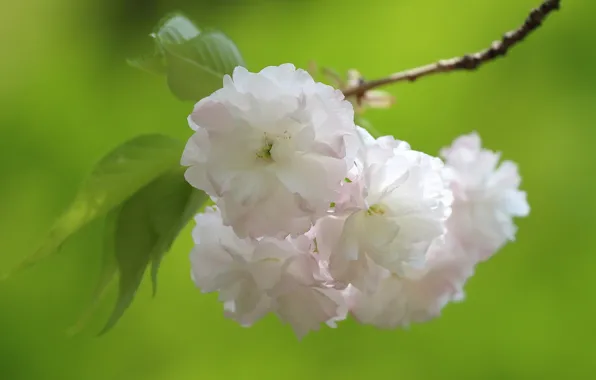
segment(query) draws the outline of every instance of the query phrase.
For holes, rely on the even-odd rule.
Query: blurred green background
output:
[[[110,312],[116,295],[114,290],[84,332],[71,338],[65,333],[86,306],[99,272],[101,236],[95,223],[66,245],[60,254],[0,285],[0,380],[213,379],[529,379],[596,378],[596,283],[594,279],[596,236],[596,189],[594,149],[596,139],[596,65],[594,15],[595,1],[563,0],[563,10],[550,16],[544,27],[504,58],[474,72],[442,75],[388,88],[397,98],[397,106],[389,110],[370,110],[366,115],[376,128],[410,142],[414,148],[433,154],[460,134],[478,130],[486,146],[519,163],[532,209],[531,217],[519,221],[518,240],[480,267],[467,286],[467,301],[447,307],[440,319],[405,330],[385,331],[347,321],[335,330],[326,328],[298,342],[291,330],[272,316],[248,330],[225,318],[215,295],[202,295],[190,281],[188,255],[192,243],[187,228],[163,263],[158,296],[153,299],[146,280],[134,303],[114,330],[100,338],[95,337]],[[35,249],[58,213],[67,205],[94,163],[114,146],[142,132],[163,132],[185,139],[191,134],[185,120],[193,105],[179,102],[169,94],[163,79],[129,68],[123,60],[151,50],[148,34],[163,14],[180,9],[203,26],[218,27],[236,41],[252,71],[288,61],[305,68],[310,60],[343,72],[354,67],[370,78],[483,48],[505,31],[517,26],[540,0],[401,0],[335,1],[29,0],[3,2],[0,15],[0,174],[0,268],[2,272]]]

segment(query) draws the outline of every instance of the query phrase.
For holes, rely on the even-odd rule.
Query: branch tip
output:
[[[354,86],[343,89],[344,97],[356,96],[357,100],[365,95],[366,91],[385,85],[402,81],[414,82],[421,77],[427,76],[438,73],[462,70],[472,71],[478,68],[478,67],[499,57],[507,56],[508,50],[522,41],[532,32],[541,26],[548,15],[552,12],[561,9],[560,0],[546,0],[538,7],[533,9],[520,27],[516,29],[503,34],[501,40],[493,41],[489,48],[479,51],[475,53],[438,61],[434,63],[400,72],[392,74],[384,78],[367,81],[362,81]]]

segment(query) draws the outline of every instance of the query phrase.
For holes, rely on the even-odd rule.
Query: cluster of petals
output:
[[[218,292],[226,315],[244,326],[250,326],[270,312],[289,324],[300,337],[324,324],[333,327],[349,313],[360,322],[388,329],[424,321],[439,315],[445,304],[463,299],[463,287],[477,263],[489,257],[516,235],[512,217],[528,215],[529,210],[524,193],[518,190],[520,180],[515,164],[506,161],[498,167],[499,155],[481,148],[477,134],[460,137],[441,153],[445,160],[411,149],[407,143],[388,136],[374,138],[365,130],[355,125],[353,108],[340,91],[314,81],[308,73],[288,63],[253,73],[238,67],[231,77],[225,76],[223,88],[196,104],[188,123],[194,131],[183,154],[182,164],[188,167],[185,175],[188,182],[211,196],[216,205],[197,215],[193,236],[195,244],[191,254],[192,279],[203,292]]]
[[[528,215],[530,210],[526,197],[526,192],[518,190],[521,180],[516,164],[510,161],[504,161],[500,164],[500,154],[482,148],[480,137],[475,133],[458,137],[450,147],[442,149],[441,155],[445,160],[448,169],[447,174],[449,178],[454,196],[454,212],[449,221],[449,228],[465,248],[476,252],[479,260],[485,260],[500,249],[506,242],[514,240],[517,229],[511,217],[524,217]]]
[[[324,214],[337,195],[337,186],[346,176],[353,163],[359,141],[354,131],[354,115],[352,105],[345,100],[341,91],[314,81],[306,71],[295,69],[292,65],[287,64],[277,67],[268,67],[256,74],[238,66],[232,76],[224,78],[223,88],[197,103],[188,121],[195,131],[184,151],[182,165],[189,166],[186,177],[190,184],[217,198],[225,224],[232,226],[238,236],[247,237],[301,235],[309,230],[314,218]]]
[[[281,239],[266,237],[259,239],[241,238],[236,235],[231,227],[223,225],[220,213],[216,208],[208,208],[205,212],[195,217],[196,225],[193,231],[193,238],[196,244],[191,254],[192,276],[196,284],[205,292],[219,291],[219,300],[224,302],[226,315],[244,325],[249,326],[269,312],[274,312],[283,320],[289,322],[298,336],[302,336],[311,330],[317,330],[322,322],[333,325],[334,321],[345,318],[347,311],[346,303],[341,292],[331,286],[314,253],[313,240],[306,236]]]

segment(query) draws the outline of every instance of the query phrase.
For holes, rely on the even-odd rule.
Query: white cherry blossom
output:
[[[445,158],[452,189],[454,195],[453,214],[449,221],[449,227],[452,232],[468,250],[477,252],[479,259],[483,260],[488,258],[498,250],[508,241],[514,241],[517,228],[513,222],[513,217],[523,217],[529,214],[530,209],[526,199],[526,193],[518,189],[521,181],[516,164],[510,161],[504,161],[499,166],[500,154],[482,148],[480,137],[475,133],[458,137],[451,146],[442,150],[441,155]]]
[[[513,218],[529,215],[525,192],[519,190],[520,180],[516,165],[508,160],[499,165],[500,155],[482,148],[478,134],[462,136],[440,152],[445,161],[410,148],[409,144],[391,136],[373,137],[368,131],[355,125],[353,108],[340,91],[314,81],[308,73],[287,63],[252,73],[240,67],[224,78],[223,88],[197,103],[187,122],[194,131],[186,146],[180,163],[187,167],[185,177],[191,185],[206,192],[216,204],[195,217],[194,246],[190,256],[193,282],[204,292],[217,292],[226,316],[247,327],[271,312],[290,325],[299,338],[325,324],[333,327],[350,313],[361,323],[392,329],[439,316],[446,304],[464,299],[464,286],[479,262],[487,259],[516,235]],[[387,106],[387,97],[371,98],[368,105]]]
[[[337,217],[344,222],[342,233],[329,255],[330,271],[335,280],[346,285],[350,282],[362,290],[373,291],[369,286],[374,286],[375,281],[369,281],[369,270],[371,261],[397,275],[401,275],[410,267],[423,267],[425,260],[425,256],[432,242],[443,235],[445,231],[445,223],[450,213],[452,196],[443,177],[443,165],[440,159],[410,149],[408,144],[388,136],[382,137],[372,142],[365,136],[364,141],[368,140],[368,145],[359,157],[360,173],[343,186],[349,196],[343,196],[334,207],[341,214]]]
[[[232,226],[239,236],[247,237],[299,235],[309,230],[315,218],[328,210],[330,203],[336,200],[341,182],[354,164],[354,156],[360,145],[353,119],[354,115],[352,105],[344,99],[342,92],[324,84],[314,82],[308,73],[289,64],[264,68],[260,73],[251,73],[241,67],[235,69],[232,77],[225,76],[223,88],[197,103],[188,121],[195,132],[187,144],[181,163],[189,167],[185,175],[190,184],[218,198],[225,224]]]
[[[466,281],[474,272],[474,263],[459,244],[454,240],[449,238],[446,242],[437,241],[429,250],[424,267],[417,269],[413,268],[400,276],[380,267],[375,268],[379,279],[379,284],[375,292],[371,293],[364,292],[352,286],[348,291],[347,295],[352,315],[361,323],[371,324],[381,328],[394,328],[400,326],[407,326],[414,322],[424,322],[440,315],[441,311],[446,304],[453,301],[461,301],[464,297],[463,288]]]
[[[198,287],[204,292],[219,291],[219,299],[224,303],[225,315],[248,327],[270,312],[276,313],[282,320],[290,324],[300,338],[311,330],[317,330],[323,322],[333,326],[335,321],[346,318],[347,309],[342,294],[329,285],[313,252],[313,241],[307,236],[301,236],[295,239],[289,238],[284,239],[266,238],[259,239],[239,238],[230,227],[223,225],[219,211],[215,208],[209,208],[202,214],[197,215],[195,219],[197,224],[193,232],[195,246],[191,253],[192,277]]]

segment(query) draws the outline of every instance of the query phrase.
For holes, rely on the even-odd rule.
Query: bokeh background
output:
[[[189,279],[190,228],[186,229],[163,264],[157,298],[152,298],[148,280],[117,327],[101,338],[96,337],[116,298],[113,290],[85,331],[71,338],[65,333],[86,306],[99,272],[101,236],[95,223],[69,242],[60,254],[0,284],[0,380],[58,380],[325,379],[596,379],[596,253],[596,155],[596,54],[594,50],[596,2],[585,0],[563,0],[563,11],[553,14],[543,28],[504,58],[475,72],[441,75],[388,88],[399,100],[395,109],[370,111],[366,115],[376,128],[410,142],[416,148],[433,154],[460,134],[477,130],[488,147],[519,163],[532,209],[531,217],[519,221],[518,240],[480,267],[467,286],[467,301],[447,307],[441,318],[405,330],[385,331],[347,321],[335,330],[326,328],[298,342],[290,329],[271,316],[248,330],[224,318],[215,295],[201,295]],[[185,119],[193,105],[177,101],[168,91],[163,79],[132,69],[123,61],[152,49],[147,34],[164,14],[180,9],[203,26],[218,27],[236,41],[252,71],[289,61],[303,68],[312,60],[341,72],[354,67],[370,78],[483,48],[507,30],[516,27],[540,0],[479,1],[475,0],[262,1],[218,0],[30,0],[1,2],[0,25],[0,268],[3,272],[36,248],[55,217],[69,202],[94,163],[112,147],[142,132],[162,132],[185,139],[190,135]]]

